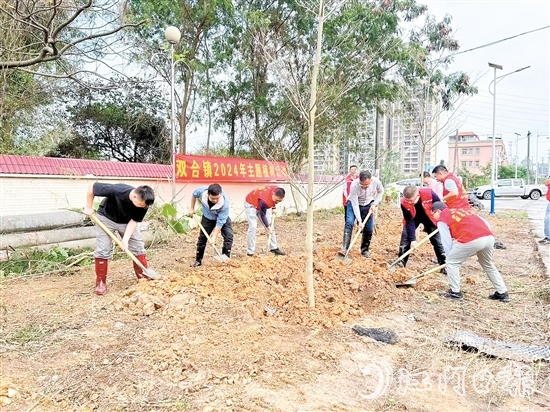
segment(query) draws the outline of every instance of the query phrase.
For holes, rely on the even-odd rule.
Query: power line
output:
[[[499,92],[497,96],[503,96],[516,97],[514,98],[519,99],[538,100],[543,101],[548,103],[549,99],[540,98],[528,97],[524,95],[523,96],[517,95],[508,94]],[[482,95],[480,94],[486,95],[492,99],[492,95],[487,91],[481,89],[479,94],[478,92],[478,95]],[[510,99],[501,99],[504,100],[508,100],[513,101]]]
[[[454,56],[472,51],[490,46],[509,40],[518,37],[535,32],[546,29],[550,27],[550,25],[539,28],[525,32],[509,37],[505,38],[489,43],[469,49],[452,54],[452,56]]]

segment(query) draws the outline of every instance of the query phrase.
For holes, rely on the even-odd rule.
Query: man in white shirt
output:
[[[374,227],[374,214],[379,203],[381,202],[384,189],[380,180],[372,175],[369,171],[362,171],[357,179],[352,182],[348,199],[348,203],[344,233],[343,244],[343,249],[338,254],[345,255],[349,246],[354,224],[356,220],[363,233],[361,245],[361,253],[366,259],[370,257],[369,249]],[[371,215],[363,227],[363,222],[370,210]]]

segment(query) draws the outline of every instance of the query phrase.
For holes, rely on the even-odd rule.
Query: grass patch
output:
[[[506,210],[502,212],[502,215],[504,215],[504,217],[508,217],[518,219],[528,219],[528,215],[527,211],[521,210]]]
[[[68,265],[74,266],[75,264],[84,265],[90,264],[92,260],[91,249],[80,250],[72,249],[66,249],[58,247],[53,247],[48,250],[28,249],[18,249],[10,256],[8,260],[0,262],[0,278],[5,277],[10,277],[34,274],[44,273],[62,269]]]
[[[50,330],[45,328],[40,325],[34,324],[29,324],[23,328],[16,331],[13,335],[8,337],[8,341],[11,343],[20,344],[26,344],[41,341],[46,335],[50,333]]]
[[[544,303],[550,303],[550,287],[543,287],[535,291],[534,295],[536,299]]]

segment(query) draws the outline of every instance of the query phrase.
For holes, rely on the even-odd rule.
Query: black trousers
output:
[[[221,229],[221,233],[223,240],[222,254],[230,257],[233,240],[233,231],[231,221],[229,217],[226,222]],[[204,233],[200,229],[197,245],[196,260],[201,262],[204,256],[205,250],[208,240]],[[208,219],[202,215],[201,223],[208,235],[210,235],[216,226],[216,221]]]
[[[439,265],[446,263],[446,258],[443,246],[441,241],[441,237],[439,232],[433,236],[429,239],[432,245],[438,261]],[[406,227],[404,227],[401,237],[399,251],[399,256],[406,252],[410,250],[411,240],[409,239]],[[436,230],[436,227],[432,221],[428,218],[419,221],[415,221],[415,230],[421,223],[423,226],[423,231],[429,234]],[[410,255],[407,255],[402,261],[405,266],[406,266],[408,259]]]

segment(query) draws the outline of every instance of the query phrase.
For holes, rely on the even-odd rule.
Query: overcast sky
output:
[[[495,134],[502,137],[507,142],[506,149],[509,155],[515,156],[516,132],[521,134],[518,146],[520,159],[527,157],[527,132],[531,130],[531,158],[535,161],[538,134],[538,159],[544,157],[546,163],[550,155],[549,124],[550,113],[549,94],[550,29],[549,28],[456,56],[448,71],[464,71],[470,74],[472,79],[479,78],[476,84],[479,90],[478,95],[468,100],[459,114],[461,123],[460,131],[471,131],[481,136],[491,135],[493,118],[493,98],[488,89],[494,75],[494,70],[488,66],[488,62],[503,66],[503,70],[497,70],[497,77],[527,66],[532,66],[524,71],[511,74],[498,82],[496,92],[496,119]],[[452,26],[463,51],[550,25],[550,0],[536,1],[521,0],[511,1],[477,0],[473,1],[419,0],[419,2],[428,6],[428,12],[436,16],[439,21],[446,14],[452,15]],[[440,156],[447,160],[447,146],[446,141],[440,149]],[[511,154],[508,142],[513,142]]]

